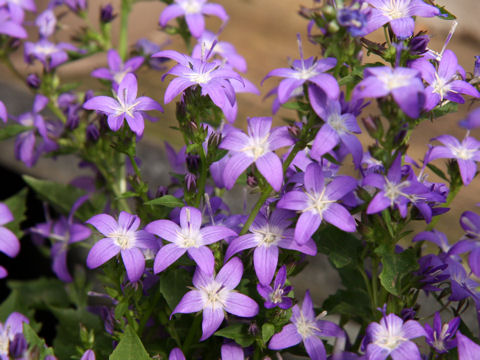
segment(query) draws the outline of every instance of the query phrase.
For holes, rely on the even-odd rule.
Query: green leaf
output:
[[[262,341],[266,344],[274,334],[275,333],[275,329],[274,325],[269,323],[266,323],[262,325]]]
[[[433,118],[438,118],[447,114],[458,111],[458,104],[453,102],[451,102],[439,107],[435,107],[432,111]]]
[[[371,320],[370,300],[368,296],[364,291],[360,291],[356,289],[340,289],[334,294],[329,296],[322,305],[322,308],[330,314],[337,314],[356,321],[361,324],[368,324]]]
[[[49,355],[55,356],[54,352],[52,348],[47,348],[46,345],[45,340],[40,338],[32,327],[27,323],[23,323],[23,334],[29,346],[29,350],[34,348],[38,349],[39,356],[38,359],[43,359]]]
[[[138,193],[131,191],[127,191],[116,197],[116,200],[127,198],[138,197],[139,195]]]
[[[76,200],[85,194],[85,191],[70,185],[62,184],[51,181],[37,179],[26,175],[22,177],[26,183],[35,191],[42,200],[46,201],[58,209],[58,211],[64,214],[68,214]],[[104,197],[97,194],[93,199],[85,202],[77,211],[75,215],[79,220],[86,221],[94,215],[99,213],[103,208],[105,201]]]
[[[169,270],[161,273],[159,281],[160,283],[160,291],[167,303],[171,310],[173,310],[188,290],[186,284],[191,284],[191,275],[187,271],[183,269],[178,268],[174,270]]]
[[[21,133],[32,129],[34,127],[23,126],[19,124],[9,124],[11,125],[2,126],[0,129],[0,141],[13,137]]]
[[[2,304],[0,306],[0,322],[3,323],[12,312],[18,312],[28,317],[33,316],[33,313],[30,314],[27,307],[24,302],[18,291],[12,291]]]
[[[151,358],[137,335],[130,325],[127,326],[123,335],[122,335],[119,343],[113,352],[109,357],[109,360],[151,360]]]
[[[254,337],[250,336],[248,333],[247,325],[245,324],[236,323],[236,324],[231,325],[220,330],[214,333],[214,335],[234,340],[238,344],[243,347],[247,347],[251,345],[254,341]]]
[[[430,164],[427,164],[427,167],[438,176],[444,180],[448,182],[449,181],[446,176],[444,172],[440,169],[434,165]]]
[[[145,205],[159,205],[171,208],[182,207],[186,205],[179,199],[171,195],[166,195],[146,202],[145,201]]]
[[[336,268],[338,269],[348,265],[353,262],[356,262],[362,249],[362,245],[360,240],[353,236],[332,226],[328,226],[316,233],[314,237],[318,245],[318,251],[328,255],[329,259]]]
[[[445,6],[434,5],[439,9],[440,13],[437,17],[443,20],[455,20],[456,18],[457,17],[447,10],[446,10]]]
[[[382,285],[387,291],[394,295],[398,296],[402,295],[402,280],[406,277],[411,277],[412,272],[418,269],[417,257],[413,248],[408,249],[400,253],[395,253],[394,248],[386,245],[382,245],[375,249],[376,254],[380,255],[383,267],[379,277]]]
[[[35,280],[23,281],[8,281],[7,284],[10,289],[15,292],[15,290],[27,307],[38,309],[44,309],[50,306],[54,306],[67,307],[70,303],[62,281],[52,278],[40,278]]]
[[[26,204],[27,188],[24,188],[16,194],[9,198],[4,201],[5,205],[9,208],[14,217],[13,221],[5,225],[9,229],[20,239],[23,235],[23,231],[21,230],[20,225],[25,219]]]
[[[80,333],[82,327],[94,330],[95,338],[94,337],[95,351],[98,357],[102,351],[101,349],[109,349],[109,352],[100,358],[105,358],[111,350],[111,339],[106,336],[103,323],[99,317],[84,309],[62,308],[51,306],[50,309],[59,322],[56,328],[56,336],[53,344],[58,358],[63,359],[68,359],[77,354],[76,346],[83,348]]]

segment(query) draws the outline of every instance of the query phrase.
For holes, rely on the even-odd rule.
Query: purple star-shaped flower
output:
[[[200,340],[203,341],[212,335],[220,326],[225,316],[225,312],[242,317],[252,317],[258,314],[259,308],[255,301],[245,295],[234,290],[239,284],[243,274],[243,266],[241,261],[237,258],[233,258],[224,265],[217,275],[204,273],[198,266],[193,277],[194,289],[186,293],[173,311],[171,316],[178,313],[189,313],[203,311],[202,331],[203,333]]]
[[[413,35],[414,27],[414,21],[412,16],[431,17],[439,15],[440,11],[434,6],[426,4],[423,0],[364,0],[369,4],[373,6],[371,10],[370,15],[367,20],[367,29],[365,35],[379,28],[387,23],[389,23],[393,31],[398,38],[406,38]]]
[[[201,228],[202,222],[202,214],[198,209],[191,207],[183,207],[180,213],[180,226],[174,222],[169,220],[160,220],[154,221],[147,225],[145,229],[149,232],[171,242],[160,249],[155,258],[154,265],[154,273],[158,273],[164,270],[187,252],[188,254],[206,274],[212,274],[214,270],[215,260],[212,251],[206,246],[226,238],[237,235],[234,231],[224,226],[208,226]]]
[[[340,176],[336,177],[330,182],[325,184],[324,176],[321,167],[315,163],[311,163],[307,168],[304,174],[304,191],[294,190],[286,193],[278,202],[277,207],[301,212],[295,228],[294,239],[300,244],[306,244],[314,233],[318,228],[323,220],[347,232],[354,232],[356,229],[355,221],[352,215],[341,205],[336,202],[356,188],[357,184],[356,180],[349,176]]]
[[[24,345],[26,345],[26,342],[23,336],[23,323],[29,323],[29,319],[23,315],[17,312],[12,312],[8,317],[4,324],[0,323],[0,339],[1,343],[0,350],[0,356],[2,360],[6,360],[11,359],[9,352],[10,352],[10,347],[19,336],[23,338]],[[23,354],[18,354],[20,358]],[[24,351],[26,350],[26,346],[23,350]]]
[[[60,43],[56,44],[51,42],[46,39],[40,39],[37,43],[29,42],[25,42],[24,49],[24,55],[26,63],[32,63],[34,59],[39,60],[43,65],[47,71],[50,71],[59,65],[67,61],[69,57],[67,51],[77,51],[76,47],[68,43]]]
[[[468,185],[473,179],[476,173],[477,166],[476,162],[480,160],[480,142],[472,137],[466,136],[461,143],[454,137],[450,135],[442,135],[432,139],[440,142],[445,146],[435,146],[431,151],[427,162],[429,162],[439,158],[456,159],[462,180],[464,185]]]
[[[389,67],[370,67],[364,70],[364,79],[354,88],[353,99],[370,97],[375,98],[384,97],[391,93],[394,100],[405,114],[412,118],[418,118],[420,112],[424,104],[425,99],[424,88],[419,71],[414,69],[399,67],[393,69]]]
[[[123,125],[125,119],[133,132],[139,136],[143,135],[144,126],[143,111],[155,110],[163,112],[163,109],[159,103],[149,97],[143,96],[137,98],[137,81],[135,75],[131,74],[126,74],[118,87],[118,89],[114,95],[116,97],[101,96],[93,97],[83,104],[84,109],[100,111],[108,116],[107,120],[110,128],[114,131],[118,131]]]
[[[260,283],[264,285],[270,284],[274,276],[278,261],[279,248],[283,248],[298,251],[313,256],[318,252],[314,242],[311,238],[304,245],[299,245],[294,239],[294,229],[287,229],[291,224],[291,220],[295,215],[293,212],[281,209],[277,209],[269,216],[263,213],[259,213],[249,230],[252,233],[243,235],[231,241],[224,256],[226,260],[241,251],[251,248],[255,248],[253,258],[255,271]]]
[[[205,24],[204,15],[211,15],[219,17],[224,23],[227,22],[229,17],[224,9],[221,5],[212,3],[207,3],[207,0],[174,0],[173,4],[167,6],[161,14],[159,20],[160,25],[163,27],[172,19],[182,16],[184,16],[188,27],[192,35],[197,38],[201,36],[205,29]]]
[[[50,139],[50,130],[48,124],[40,113],[47,105],[49,101],[47,97],[38,94],[35,98],[32,111],[19,115],[16,121],[21,125],[32,128],[29,130],[25,131],[18,135],[15,141],[15,157],[25,163],[26,166],[31,167],[36,163],[41,153],[51,151],[57,148],[57,144]],[[41,136],[41,142],[37,141],[37,134]]]
[[[294,60],[290,68],[283,68],[275,69],[268,73],[262,81],[262,83],[268,78],[274,76],[287,78],[280,82],[277,90],[278,96],[278,101],[282,104],[288,101],[292,94],[306,82],[316,85],[325,92],[329,98],[334,99],[338,98],[340,92],[338,84],[335,78],[332,75],[323,73],[333,68],[338,61],[334,58],[327,58],[318,60],[313,57],[306,59],[303,58],[303,51],[302,49],[300,35],[297,35],[300,55],[300,60]],[[314,96],[309,92],[309,97],[311,100]]]
[[[374,173],[368,174],[363,180],[363,185],[367,185],[375,187],[380,190],[371,201],[367,208],[367,214],[372,214],[377,213],[389,207],[396,206],[403,218],[407,215],[407,206],[409,202],[413,202],[424,196],[428,196],[429,191],[427,187],[419,182],[416,178],[410,176],[407,180],[402,180],[401,161],[401,155],[398,155],[391,166],[386,176]]]
[[[4,7],[8,9],[8,11],[11,15],[12,19],[15,19],[16,22],[22,22],[18,20],[23,20],[24,16],[24,10],[34,12],[37,10],[34,0],[0,0],[0,7]]]
[[[23,16],[19,19],[14,19],[11,13],[4,8],[0,8],[0,34],[4,34],[10,36],[14,38],[18,38],[22,39],[27,38],[28,35],[25,29],[21,25],[23,20]]]
[[[12,231],[7,228],[2,226],[14,220],[13,215],[9,209],[4,203],[0,203],[0,252],[1,252],[12,258],[16,256],[20,250],[20,243],[18,239]],[[4,267],[0,265],[0,279],[7,276],[7,272]]]
[[[140,225],[140,218],[123,211],[119,215],[118,222],[111,216],[107,214],[102,214],[96,215],[86,222],[94,227],[105,236],[92,247],[87,257],[87,266],[92,269],[96,268],[103,264],[119,253],[120,253],[126,269],[128,278],[132,282],[138,281],[144,272],[145,264],[145,258],[142,249],[156,249],[158,246],[154,236],[144,230],[137,230]]]
[[[360,127],[358,126],[355,115],[349,112],[342,111],[342,104],[337,100],[331,100],[319,93],[316,97],[317,101],[311,103],[316,113],[326,122],[322,126],[314,139],[310,153],[311,157],[317,160],[323,155],[332,150],[337,144],[342,143],[352,155],[356,168],[360,167],[361,162],[363,155],[362,145],[359,140],[354,134],[361,133]]]
[[[210,56],[218,55],[222,58],[225,59],[226,63],[241,72],[246,72],[247,66],[245,59],[240,55],[236,51],[235,47],[231,44],[227,42],[222,41],[218,41],[218,36],[211,31],[205,30],[195,46],[192,53],[192,58],[202,58],[202,51],[205,51],[205,49],[212,49],[209,53]]]
[[[118,86],[122,81],[127,74],[135,72],[143,63],[144,59],[142,56],[133,57],[124,63],[118,53],[116,49],[110,49],[107,54],[107,60],[109,68],[102,68],[96,69],[91,73],[92,77],[108,80],[113,82]]]
[[[427,322],[424,327],[426,334],[426,342],[438,353],[446,353],[457,346],[457,339],[454,339],[454,337],[460,324],[460,317],[456,317],[449,321],[449,322],[442,325],[440,314],[436,311],[434,318],[433,325],[433,329]]]
[[[88,195],[85,195],[77,200],[71,210],[68,218],[61,216],[58,220],[54,222],[51,228],[52,230],[48,237],[55,241],[51,249],[51,255],[53,260],[52,269],[59,279],[65,282],[70,282],[73,280],[69,272],[67,264],[67,251],[71,244],[87,239],[91,234],[91,230],[86,226],[74,221],[74,215],[77,209],[88,199]]]
[[[301,309],[296,304],[292,309],[292,315],[290,319],[291,323],[284,326],[281,331],[273,336],[269,343],[268,348],[272,350],[279,350],[294,346],[302,341],[308,354],[312,360],[326,360],[326,351],[322,341],[319,337],[341,337],[345,336],[342,330],[335,324],[329,321],[320,320],[315,315],[312,300],[309,292],[307,289]]]
[[[231,189],[234,185],[237,179],[250,165],[254,163],[260,172],[270,184],[274,190],[279,191],[283,182],[283,170],[281,160],[273,151],[279,148],[292,145],[294,142],[290,135],[286,127],[277,127],[270,132],[272,121],[272,117],[255,117],[248,119],[248,136],[236,128],[231,130],[225,137],[219,146],[222,149],[230,150],[232,156],[227,162],[224,171],[224,181],[226,189]]]
[[[447,100],[463,104],[465,101],[460,94],[464,94],[479,98],[480,94],[474,86],[463,80],[461,80],[457,74],[459,66],[456,55],[450,50],[446,50],[442,56],[438,66],[438,72],[431,62],[423,58],[413,61],[409,66],[421,72],[422,77],[429,85],[425,90],[426,101],[424,106],[425,110],[430,111],[439,103],[444,100]]]
[[[271,309],[277,306],[282,309],[289,309],[293,304],[293,299],[287,296],[293,287],[289,286],[284,286],[287,278],[286,266],[284,264],[278,271],[274,281],[273,288],[269,285],[257,284],[257,291],[265,300],[264,306],[268,309]]]
[[[402,319],[395,314],[391,313],[383,317],[379,323],[374,322],[369,324],[366,331],[368,342],[366,353],[368,359],[385,360],[390,354],[393,359],[421,359],[420,353],[416,345],[410,339],[427,335],[422,326],[416,320],[409,320],[404,323]]]
[[[168,103],[185,90],[190,87],[200,86],[202,96],[208,95],[214,104],[220,108],[229,122],[234,122],[237,112],[237,106],[235,94],[238,86],[235,86],[231,83],[237,81],[241,87],[245,87],[243,78],[234,71],[222,65],[222,61],[216,60],[208,62],[204,59],[196,59],[173,50],[166,50],[155,53],[152,57],[169,58],[179,63],[162,76],[162,80],[168,75],[174,75],[178,77],[171,81],[166,90],[164,97],[164,104]],[[206,54],[207,59],[210,54]]]

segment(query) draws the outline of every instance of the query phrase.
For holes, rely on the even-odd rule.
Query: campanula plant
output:
[[[316,360],[434,360],[471,360],[479,358],[480,289],[480,215],[478,210],[461,208],[459,222],[463,233],[456,238],[439,230],[437,224],[453,218],[451,208],[463,206],[456,197],[464,186],[475,186],[480,146],[475,134],[480,124],[479,91],[480,61],[477,55],[465,71],[449,44],[457,23],[454,16],[433,0],[323,0],[298,11],[305,20],[305,33],[290,35],[297,39],[299,56],[291,48],[292,61],[277,69],[264,68],[262,84],[249,81],[247,61],[222,33],[231,17],[221,5],[203,0],[164,0],[158,26],[170,39],[160,44],[143,38],[134,46],[128,41],[129,15],[136,4],[131,0],[101,5],[97,27],[86,16],[93,7],[84,0],[52,1],[46,6],[31,0],[0,0],[0,61],[35,94],[32,110],[18,113],[8,101],[0,98],[0,139],[13,138],[15,158],[31,169],[44,157],[73,156],[88,173],[66,184],[24,175],[28,188],[0,202],[0,252],[11,259],[31,247],[52,267],[52,276],[19,281],[6,264],[0,264],[0,278],[5,278],[10,291],[0,303],[0,358],[5,359],[136,359],[239,359],[308,358]],[[150,165],[136,149],[150,125],[144,119],[165,121],[172,116],[183,145],[179,150],[165,141],[164,147],[171,169],[168,183],[152,186],[141,169]],[[467,131],[463,139],[445,132],[423,144],[421,157],[410,151],[411,139],[420,125],[457,112],[458,104],[466,104],[470,113],[457,124]],[[302,270],[318,254],[326,255],[341,284],[335,292],[320,299],[311,279]],[[107,65],[91,71],[93,89],[64,81],[64,66],[100,53]],[[428,31],[415,32],[417,19],[426,17],[436,21],[452,21],[452,29],[440,53],[430,48]],[[264,82],[267,97],[273,97],[272,113],[241,117],[238,110],[244,91],[259,95]],[[145,96],[141,67],[150,67],[165,84],[165,91]],[[85,24],[68,43],[56,41],[59,30],[65,28],[66,11]],[[28,190],[44,201],[44,222],[25,221],[29,212]],[[41,71],[23,74],[15,60],[21,50],[26,64],[36,64]],[[237,191],[250,192],[254,203],[228,200]],[[169,47],[177,34],[185,42],[185,53]],[[310,57],[304,54],[302,40],[311,42],[316,50]],[[162,114],[167,103],[176,103],[175,114]],[[221,20],[220,28],[209,28],[208,16]],[[55,326],[54,334],[43,339],[43,326]],[[377,43],[371,32],[383,28],[384,39]],[[281,107],[292,116],[285,122],[276,114]],[[311,289],[300,291],[295,279],[302,278]],[[37,269],[37,263],[21,264],[24,269]],[[112,34],[118,24],[118,37]]]

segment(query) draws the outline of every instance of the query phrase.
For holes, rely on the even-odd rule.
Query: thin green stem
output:
[[[118,51],[120,56],[123,61],[125,61],[127,57],[128,45],[128,19],[131,8],[131,0],[122,0],[121,4],[120,27],[119,38]]]
[[[187,355],[192,344],[194,340],[195,334],[197,333],[197,329],[198,329],[202,318],[198,315],[194,317],[194,320],[190,328],[184,343],[182,347],[183,352]]]
[[[195,201],[197,207],[199,207],[205,192],[205,188],[207,177],[207,161],[203,147],[201,147],[200,154],[200,177],[198,182],[197,191],[197,195]]]

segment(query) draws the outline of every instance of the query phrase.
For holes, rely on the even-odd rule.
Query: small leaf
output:
[[[47,306],[55,306],[66,307],[70,304],[63,282],[57,279],[51,278],[39,278],[39,279],[24,281],[8,281],[7,284],[12,291],[18,292],[20,298],[24,302],[26,306],[36,308],[43,308]]]
[[[448,182],[448,180],[444,172],[440,169],[434,165],[430,164],[427,164],[427,167],[438,176],[444,180]]]
[[[160,283],[160,291],[167,303],[171,310],[173,310],[188,290],[187,285],[191,283],[191,276],[185,269],[178,268],[174,270],[169,270],[161,273],[159,281]]]
[[[38,359],[45,359],[46,356],[50,355],[54,356],[54,352],[52,348],[47,348],[46,345],[45,340],[40,338],[32,327],[27,323],[23,323],[23,334],[29,346],[29,350],[34,348],[38,349],[39,356]]]
[[[269,323],[266,323],[262,325],[262,339],[265,345],[267,343],[274,334],[275,333],[275,329],[274,325]]]
[[[375,253],[381,256],[381,259],[383,267],[379,277],[382,285],[387,291],[394,295],[399,296],[401,295],[402,287],[402,281],[405,277],[410,276],[413,271],[417,270],[418,266],[417,259],[413,248],[407,249],[400,253],[396,253],[392,247],[382,245],[375,249]]]
[[[23,126],[19,124],[11,124],[0,128],[0,141],[13,137],[21,133],[32,129],[34,127]]]
[[[139,195],[138,193],[130,191],[127,191],[116,197],[117,200],[127,198],[138,197]]]
[[[113,352],[109,357],[109,360],[152,360],[141,341],[135,332],[128,324],[123,335],[122,335],[119,343]]]
[[[214,335],[234,340],[238,344],[243,347],[248,347],[254,342],[254,338],[248,334],[247,327],[245,324],[236,323],[236,324],[231,325],[220,330],[214,333]]]
[[[456,18],[457,17],[447,10],[446,10],[445,6],[441,6],[437,5],[435,6],[439,9],[440,13],[437,17],[443,20],[455,20]]]
[[[14,216],[14,220],[6,225],[5,226],[13,232],[19,239],[23,236],[23,232],[20,227],[20,224],[25,220],[26,204],[27,188],[24,188],[16,194],[5,200],[4,202]]]
[[[185,205],[181,200],[171,195],[166,195],[146,202],[145,201],[145,205],[159,205],[171,208],[182,207],[186,206]]]

